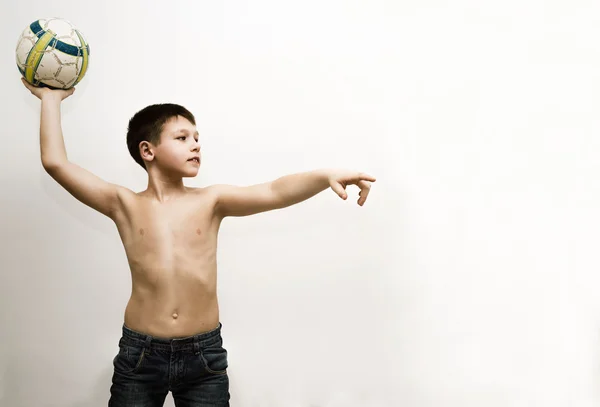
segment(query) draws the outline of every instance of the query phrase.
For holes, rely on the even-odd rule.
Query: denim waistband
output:
[[[210,331],[190,336],[178,338],[165,338],[153,336],[132,330],[125,325],[122,328],[123,336],[120,342],[142,345],[146,348],[150,348],[167,350],[173,350],[171,351],[193,348],[197,350],[200,347],[207,347],[215,344],[221,341],[221,331],[222,325],[220,322],[218,327]]]

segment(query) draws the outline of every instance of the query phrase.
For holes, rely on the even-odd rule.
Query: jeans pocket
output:
[[[223,375],[227,373],[228,364],[227,353],[226,349],[220,346],[210,347],[204,348],[200,350],[200,357],[202,361],[207,372],[216,375]]]
[[[147,353],[146,349],[140,346],[133,346],[129,344],[121,344],[117,356],[113,359],[113,364],[116,371],[126,374],[136,373],[140,368],[144,360]]]

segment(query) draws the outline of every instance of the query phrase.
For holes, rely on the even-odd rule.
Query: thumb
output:
[[[338,194],[343,200],[347,199],[347,194],[344,188],[340,183],[336,182],[332,182],[331,185],[332,190]]]

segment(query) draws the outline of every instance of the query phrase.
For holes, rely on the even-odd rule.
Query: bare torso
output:
[[[204,189],[188,189],[188,193],[180,198],[162,203],[131,191],[121,195],[122,211],[115,221],[127,255],[132,277],[132,294],[125,311],[125,325],[134,330],[158,337],[169,338],[184,337],[211,330],[219,326],[219,310],[217,298],[217,268],[216,261],[217,237],[221,219],[214,215],[214,201]]]

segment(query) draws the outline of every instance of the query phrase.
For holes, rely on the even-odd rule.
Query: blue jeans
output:
[[[169,391],[171,390],[176,407],[229,407],[229,382],[227,372],[227,352],[223,347],[221,333],[222,323],[217,328],[208,332],[184,338],[171,339],[159,338],[134,331],[123,325],[123,335],[119,342],[119,351],[113,362],[114,370],[110,392],[109,407],[161,407]]]

